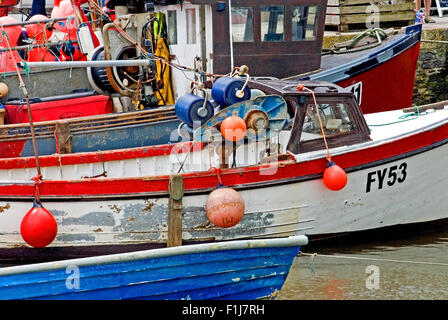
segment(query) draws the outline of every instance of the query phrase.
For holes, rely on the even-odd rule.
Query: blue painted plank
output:
[[[84,133],[81,132],[72,134],[72,152],[88,152],[102,150],[108,150],[130,148],[158,145],[179,142],[181,137],[177,134],[177,128],[180,123],[178,119],[163,121],[146,124],[142,124],[129,126],[116,127],[107,129],[91,131]]]
[[[258,269],[240,271],[236,272],[220,273],[200,277],[182,278],[166,281],[162,281],[147,283],[140,283],[128,286],[122,286],[100,290],[71,292],[55,296],[42,297],[42,299],[59,299],[63,300],[70,299],[79,299],[83,300],[88,299],[101,300],[124,299],[130,299],[135,297],[161,300],[161,294],[165,294],[165,299],[208,299],[237,292],[242,292],[253,289],[260,286],[281,286],[289,270],[290,266],[283,266],[283,268],[266,268],[266,270]],[[231,279],[241,278],[239,282]]]
[[[93,292],[76,293],[66,288],[65,282],[68,276],[64,270],[60,270],[21,275],[4,276],[0,278],[0,298],[30,298],[34,295],[49,295],[64,293],[64,295],[51,298],[72,298],[93,297],[99,299],[131,298],[149,290],[153,292],[169,294],[170,290],[176,291],[181,282],[183,289],[194,290],[200,289],[210,283],[223,285],[235,278],[263,277],[274,272],[287,274],[298,249],[293,247],[285,248],[256,248],[252,249],[228,251],[201,254],[193,254],[112,264],[96,266],[80,267],[80,290],[94,289]],[[137,286],[126,286],[130,283],[141,283]],[[101,290],[106,283],[109,289]],[[209,274],[211,270],[219,275]],[[178,279],[184,275],[187,279]]]

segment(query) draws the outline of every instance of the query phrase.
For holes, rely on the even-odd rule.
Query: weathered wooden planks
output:
[[[170,175],[169,182],[169,193],[168,220],[168,238],[167,247],[180,246],[182,245],[182,201],[184,193],[184,189],[183,178],[181,174]]]
[[[326,26],[336,26],[339,31],[347,31],[350,29],[362,30],[371,27],[373,22],[379,22],[379,27],[388,26],[402,26],[412,24],[415,18],[414,3],[412,0],[399,0],[379,1],[357,0],[329,0],[326,15]]]

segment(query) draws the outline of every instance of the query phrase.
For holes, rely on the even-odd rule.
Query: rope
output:
[[[35,192],[35,199],[37,203],[40,203],[40,193],[39,186],[41,183],[42,176],[43,175],[39,174],[31,179],[34,180]]]
[[[379,46],[382,42],[382,40],[386,39],[387,35],[383,29],[379,28],[375,28],[373,29],[369,29],[358,35],[352,39],[350,44],[345,47],[337,48],[333,47],[329,49],[322,49],[322,55],[331,54],[340,54],[351,53],[365,50],[373,48]],[[356,48],[353,47],[363,38],[367,35],[372,37],[376,37],[378,41],[375,43]]]
[[[217,175],[218,183],[217,187],[219,188],[225,185],[223,184],[222,179],[222,169],[220,168],[212,167],[208,170],[211,172],[216,174]]]
[[[35,156],[36,166],[37,172],[37,176],[42,176],[41,171],[38,152],[35,132],[34,125],[32,119],[31,107],[29,99],[29,95],[22,77],[16,60],[11,47],[10,40],[2,25],[0,25],[2,32],[2,36],[5,35],[4,37],[15,67],[19,80],[19,87],[22,91],[25,97],[27,105],[30,128],[32,139],[33,148]]]
[[[355,257],[336,255],[329,255],[313,253],[313,254],[308,253],[304,253],[300,251],[299,252],[297,256],[299,257],[302,256],[311,256],[313,260],[317,256],[329,258],[342,259],[358,260],[373,261],[383,262],[402,263],[412,264],[425,265],[427,265],[448,266],[448,263],[431,262],[419,261],[400,260],[392,259],[369,258],[365,257]]]
[[[407,114],[399,117],[400,118],[397,118],[401,120],[392,122],[380,124],[371,124],[367,126],[372,127],[377,127],[395,124],[412,120],[414,120],[420,117],[428,114],[428,112],[420,113],[419,107],[417,106],[415,106],[417,112]]]
[[[326,158],[329,163],[331,163],[331,154],[330,154],[328,145],[325,133],[323,128],[323,124],[321,119],[319,110],[314,91],[306,87],[302,84],[298,84],[296,88],[299,91],[305,90],[311,93],[312,95],[316,111],[321,129],[321,131],[323,138],[327,154]]]

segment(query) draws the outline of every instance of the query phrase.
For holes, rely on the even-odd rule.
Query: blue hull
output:
[[[225,248],[226,243],[208,244],[150,250],[137,253],[130,253],[99,257],[78,259],[0,269],[0,299],[42,299],[46,300],[61,299],[103,300],[116,299],[140,299],[173,300],[184,299],[188,300],[217,299],[240,299],[249,300],[269,297],[282,288],[294,259],[302,245],[308,240],[303,236],[282,239],[237,241],[229,242],[233,248]],[[256,247],[256,242],[277,241],[283,242],[274,246],[266,246]],[[290,238],[301,240],[291,244],[283,244]],[[234,244],[241,244],[245,246],[234,247]],[[176,250],[184,250],[178,254]],[[166,251],[174,253],[166,255]],[[200,252],[193,252],[198,248]]]

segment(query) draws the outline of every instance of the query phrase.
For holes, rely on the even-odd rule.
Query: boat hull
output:
[[[325,167],[324,155],[313,160],[301,161],[286,160],[273,165],[257,166],[229,169],[222,173],[222,184],[236,189],[244,199],[246,210],[243,218],[236,226],[225,229],[213,226],[208,220],[204,207],[209,193],[218,186],[219,179],[217,171],[206,171],[183,174],[184,186],[182,239],[186,242],[222,241],[248,238],[289,236],[303,234],[312,237],[374,229],[397,225],[432,221],[447,218],[444,208],[444,194],[436,191],[448,188],[448,179],[444,178],[445,168],[444,156],[448,150],[448,124],[442,124],[421,132],[387,142],[367,143],[364,148],[357,146],[350,152],[335,153],[332,159],[348,173],[348,184],[342,191],[334,192],[326,188],[322,182],[322,173]],[[158,246],[168,242],[168,176],[149,176],[140,178],[121,178],[43,181],[40,188],[43,205],[55,216],[59,227],[57,237],[48,249],[57,248],[96,247],[100,250],[105,246],[125,249],[126,245],[144,244]],[[8,254],[8,249],[26,247],[19,233],[20,222],[31,207],[34,195],[34,186],[32,182],[12,182],[0,184],[0,231],[2,235],[1,250],[5,258]],[[134,175],[131,167],[139,167],[143,170],[164,170],[154,164],[155,149],[151,155],[147,158],[149,162],[145,164],[144,158],[124,160],[115,167],[124,170],[116,172],[117,176]],[[169,163],[171,170],[185,160],[185,154],[169,155],[172,150],[156,149],[167,157],[160,163]],[[171,157],[179,160],[177,164],[167,160]],[[96,170],[105,164],[99,159]],[[107,163],[108,155],[104,154],[103,160]]]
[[[142,299],[171,300],[200,300],[204,299],[247,300],[274,297],[277,291],[282,288],[294,260],[301,246],[307,243],[307,237],[296,237],[287,239],[229,242],[225,243],[194,245],[151,250],[132,253],[72,260],[0,269],[0,299],[83,300]]]
[[[357,99],[363,113],[366,114],[406,108],[412,106],[415,75],[420,48],[421,24],[406,27],[405,34],[397,36],[390,42],[385,41],[382,45],[365,53],[359,52],[354,53],[352,58],[350,52],[345,59],[342,54],[323,55],[321,63],[321,71],[297,80],[314,80],[331,82],[352,91]]]

